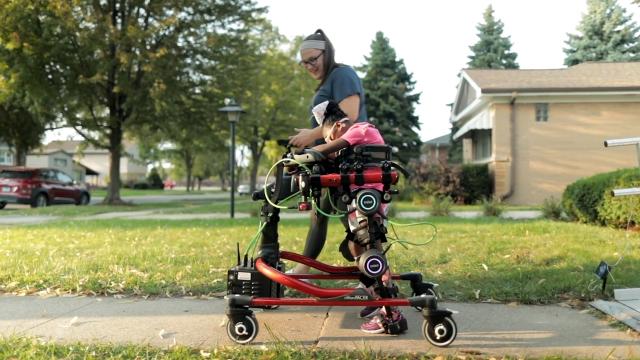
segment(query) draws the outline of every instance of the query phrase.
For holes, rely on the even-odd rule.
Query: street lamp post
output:
[[[232,99],[225,99],[225,106],[219,109],[220,112],[227,113],[229,123],[230,123],[231,134],[230,161],[230,174],[231,178],[230,191],[230,217],[234,219],[235,205],[234,201],[235,187],[235,134],[236,124],[239,120],[240,114],[246,112]]]

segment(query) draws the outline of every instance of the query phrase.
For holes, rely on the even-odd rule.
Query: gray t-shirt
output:
[[[313,103],[311,108],[320,103],[328,100],[332,100],[338,103],[350,96],[358,94],[360,98],[358,122],[367,121],[367,116],[365,102],[365,95],[361,80],[356,73],[351,67],[344,65],[340,65],[331,72],[325,82],[317,91],[313,99]],[[311,125],[314,129],[317,125],[313,116],[311,116]]]

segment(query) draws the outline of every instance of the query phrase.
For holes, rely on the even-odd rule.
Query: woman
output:
[[[353,121],[366,121],[365,95],[361,80],[353,69],[347,65],[336,63],[334,56],[334,47],[322,30],[318,29],[316,32],[306,37],[300,47],[301,63],[312,77],[319,82],[310,108],[329,100],[338,103],[341,110]],[[317,259],[326,241],[328,218],[314,212],[311,217],[311,223],[302,255]],[[290,138],[290,144],[300,148],[313,146],[322,141],[322,130],[311,115],[311,129],[295,129],[298,133]],[[320,206],[323,210],[327,211],[331,209],[328,197],[323,196]],[[299,263],[293,271],[295,273],[305,273],[309,271],[309,267]],[[349,252],[344,241],[341,250],[346,257]],[[347,237],[352,236],[347,229]]]

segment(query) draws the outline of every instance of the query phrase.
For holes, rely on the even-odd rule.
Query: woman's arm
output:
[[[360,98],[358,94],[353,95],[349,96],[340,101],[339,106],[345,113],[353,122],[357,122],[359,116]]]

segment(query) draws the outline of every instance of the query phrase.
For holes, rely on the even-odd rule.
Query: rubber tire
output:
[[[7,204],[7,202],[0,202],[0,210],[5,208]]]
[[[428,295],[431,295],[435,297],[438,299],[437,295],[434,289],[432,288],[430,288],[427,293],[424,294]],[[423,307],[418,306],[414,306],[414,310],[415,309],[420,312],[424,311],[423,310]],[[416,296],[423,295],[423,294],[412,294],[412,296]]]
[[[89,204],[90,200],[90,198],[88,194],[86,193],[82,193],[76,205],[81,206],[85,206]]]
[[[455,339],[457,335],[457,326],[454,320],[449,316],[445,316],[440,322],[433,324],[427,320],[424,321],[422,329],[423,335],[428,342],[435,346],[440,347],[446,347],[452,343]],[[441,325],[444,326],[447,332],[443,339],[436,339],[435,329]]]
[[[230,318],[227,324],[227,334],[230,340],[238,344],[243,345],[247,344],[253,341],[257,335],[259,331],[259,327],[257,319],[254,315],[246,315],[244,318],[238,319],[232,322]],[[236,327],[241,324],[244,325],[247,331],[248,335],[241,335],[236,333]]]
[[[46,207],[49,205],[49,201],[47,196],[43,193],[39,193],[34,199],[33,203],[31,205],[32,208]],[[40,200],[43,199],[42,201]]]

